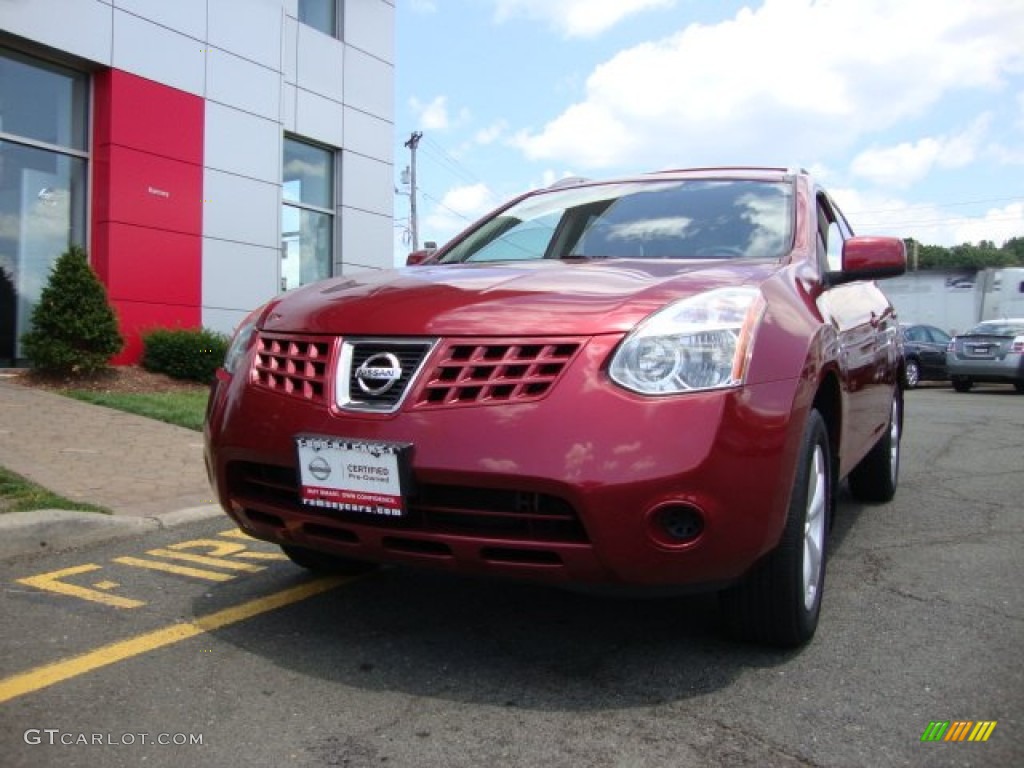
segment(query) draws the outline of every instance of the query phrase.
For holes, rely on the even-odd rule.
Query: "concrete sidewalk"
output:
[[[159,521],[181,521],[219,514],[204,469],[201,433],[17,384],[8,378],[0,377],[0,465],[66,498],[104,507],[112,511],[114,517],[92,513],[63,514],[25,513],[0,514],[0,530],[4,539],[10,538],[12,528],[36,527],[54,532],[103,528],[118,532],[164,524]],[[52,535],[48,548],[55,547]],[[70,522],[81,518],[82,524]]]

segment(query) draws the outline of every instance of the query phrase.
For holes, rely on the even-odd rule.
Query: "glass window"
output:
[[[71,244],[84,245],[86,233],[87,123],[86,97],[89,83],[85,75],[0,49],[0,367],[22,363],[21,335],[31,330],[31,316],[56,260]]]
[[[650,181],[600,184],[541,191],[515,203],[478,226],[444,255],[444,262],[514,260],[553,258],[732,259],[737,258],[779,258],[791,244],[793,215],[791,183],[744,180],[726,181],[689,180],[685,181]]]
[[[282,226],[282,253],[281,290],[287,290],[331,276],[333,258],[334,212],[333,208],[334,172],[334,151],[287,137],[284,142]]]
[[[310,26],[330,36],[336,36],[337,32],[336,14],[336,0],[299,0],[298,7],[298,18],[300,22]]]
[[[54,65],[30,59],[14,52],[0,51],[0,132],[51,145],[85,151],[87,141],[86,106],[88,95],[88,82],[86,76]]]

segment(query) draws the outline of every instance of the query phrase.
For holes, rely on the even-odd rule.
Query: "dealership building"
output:
[[[157,327],[206,327],[229,333],[247,312],[282,291],[328,276],[391,267],[393,234],[394,72],[395,0],[0,0],[0,368],[23,362],[18,337],[30,328],[31,314],[57,257],[74,243],[85,247],[118,315],[127,346],[115,362],[136,362],[141,352],[140,332]]]

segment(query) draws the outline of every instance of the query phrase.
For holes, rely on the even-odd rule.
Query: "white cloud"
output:
[[[500,119],[488,126],[476,132],[474,136],[474,140],[477,144],[485,146],[493,143],[502,137],[505,133],[508,127],[507,123],[504,119]]]
[[[481,182],[476,184],[457,186],[449,189],[439,201],[429,199],[424,201],[429,212],[420,223],[419,228],[421,240],[435,240],[440,244],[446,241],[480,217],[494,208],[499,201],[489,187]]]
[[[1024,69],[1024,17],[1018,0],[902,0],[898,4],[883,0],[766,0],[756,11],[744,7],[733,19],[714,25],[693,24],[667,38],[626,49],[593,70],[586,83],[585,95],[540,129],[518,133],[517,144],[528,157],[595,168],[734,163],[802,164],[810,163],[902,121],[921,116],[946,95],[968,89],[998,89],[1012,73]]]
[[[895,146],[867,149],[856,156],[851,163],[851,170],[854,175],[865,178],[879,185],[895,187],[907,187],[924,178],[936,167],[946,169],[961,168],[974,161],[991,121],[991,115],[982,115],[964,131],[952,137],[927,137],[914,142],[903,142]]]
[[[676,0],[495,0],[495,18],[499,23],[518,16],[546,22],[567,37],[594,37],[613,27],[625,18],[648,10],[670,8],[675,5]]]
[[[436,13],[437,9],[436,3],[431,0],[409,0],[410,4],[410,7],[414,12],[426,14],[431,13]]]
[[[417,117],[417,124],[421,129],[429,131],[444,131],[449,127],[450,123],[447,104],[447,96],[437,96],[431,101],[425,104],[414,98],[410,99],[410,106]]]
[[[832,189],[833,198],[848,217],[857,234],[898,236],[902,238],[911,237],[925,244],[948,246],[990,240],[998,245],[1024,232],[1024,202],[1012,202],[1004,206],[989,209],[977,214],[963,214],[946,205],[911,203],[892,195],[865,194],[853,188]]]

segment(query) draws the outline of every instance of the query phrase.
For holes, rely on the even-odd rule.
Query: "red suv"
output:
[[[899,238],[856,237],[831,199],[805,172],[781,169],[719,168],[673,171],[598,182],[573,180],[523,195],[483,218],[418,266],[332,278],[283,294],[256,310],[240,325],[211,394],[205,433],[208,469],[220,503],[241,528],[256,537],[278,543],[297,564],[316,570],[354,570],[380,563],[397,563],[566,584],[715,589],[731,626],[744,636],[781,646],[805,643],[817,628],[836,487],[845,477],[858,500],[888,501],[896,489],[903,410],[900,336],[893,308],[872,280],[903,273],[906,253]]]

